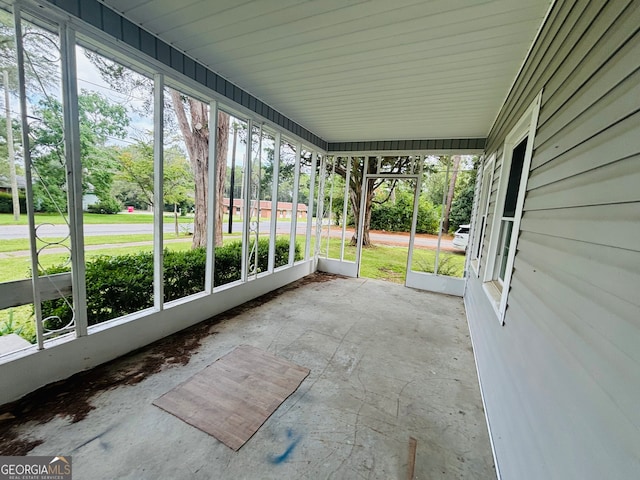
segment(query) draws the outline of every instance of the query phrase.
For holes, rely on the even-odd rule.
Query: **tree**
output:
[[[116,160],[119,166],[119,171],[114,179],[114,183],[118,182],[118,188],[114,188],[114,192],[119,199],[125,203],[129,200],[131,193],[133,193],[138,202],[142,202],[149,206],[154,206],[154,178],[153,173],[154,169],[153,146],[147,142],[141,141],[136,144],[119,150],[116,156]]]
[[[449,232],[449,220],[452,202],[453,202],[454,192],[460,166],[461,158],[458,154],[451,157],[452,163],[452,169],[450,172],[450,176],[444,211],[443,216],[443,233]]]
[[[359,219],[361,207],[362,190],[364,174],[367,173],[371,174],[376,173],[377,163],[372,156],[368,163],[367,172],[364,172],[364,157],[360,157],[351,168],[349,183],[349,199],[355,220]],[[370,236],[371,214],[376,190],[387,181],[383,178],[371,178],[367,180],[367,193],[364,206],[364,219],[362,245],[367,246],[371,245]],[[406,172],[412,163],[412,157],[383,157],[381,160],[381,165],[390,175],[402,173]],[[335,172],[346,180],[347,167],[340,162],[335,165]],[[357,245],[357,228],[351,239],[351,245]]]
[[[115,166],[115,148],[104,146],[109,137],[124,138],[129,121],[125,107],[111,104],[107,99],[98,93],[82,91],[78,96],[80,135],[80,152],[84,169],[83,182],[83,193],[95,193],[100,200],[107,200],[111,198],[111,189]],[[38,181],[34,186],[34,195],[37,207],[47,211],[61,211],[66,209],[66,175],[62,118],[62,105],[59,100],[50,97],[40,101],[35,113],[41,121],[31,129],[34,139],[34,147],[32,153],[32,162]]]
[[[229,115],[221,111],[218,111],[216,132],[210,132],[208,104],[183,94],[173,88],[168,88],[169,98],[164,100],[166,109],[172,109],[175,113],[179,129],[183,137],[194,176],[195,184],[195,205],[194,232],[192,248],[206,245],[207,235],[206,223],[207,213],[209,151],[209,134],[214,133],[216,137],[216,194],[217,202],[215,215],[216,219],[215,244],[222,245],[223,196],[229,133]],[[130,93],[137,91],[145,100],[143,107],[147,112],[151,111],[154,85],[151,79],[138,75],[121,65],[98,54],[85,50],[85,55],[98,69],[101,75],[116,91]],[[165,123],[171,120],[165,115]]]
[[[0,69],[2,73],[2,82],[4,93],[4,120],[6,128],[6,155],[12,194],[14,219],[18,221],[20,212],[16,167],[16,154],[14,140],[14,131],[12,127],[11,96],[17,96],[17,65],[14,24],[12,15],[2,10],[0,14]],[[24,55],[28,62],[25,69],[25,76],[28,86],[32,87],[36,84],[39,88],[44,89],[55,82],[57,78],[56,66],[48,56],[51,51],[58,51],[58,46],[54,35],[35,27],[25,22],[22,39],[24,48]],[[15,139],[21,136],[16,134]]]
[[[184,96],[174,89],[170,89],[172,103],[190,160],[195,182],[195,210],[193,239],[192,244],[193,248],[206,246],[206,227],[207,211],[209,141],[209,109],[207,104],[191,97]]]
[[[457,195],[453,201],[450,212],[450,230],[454,230],[463,224],[467,224],[470,222],[473,205],[473,202],[475,190],[475,171],[473,171],[473,177],[462,190],[459,195]]]
[[[146,204],[154,206],[154,169],[153,146],[152,141],[140,141],[135,145],[122,149],[116,157],[120,167],[120,172],[117,177],[119,181],[124,181],[139,191]],[[175,231],[176,237],[179,233],[178,218],[178,205],[189,199],[190,187],[193,183],[193,175],[189,163],[175,147],[165,150],[163,170],[163,202],[173,205]]]

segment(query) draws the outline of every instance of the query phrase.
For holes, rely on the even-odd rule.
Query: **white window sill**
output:
[[[476,277],[479,277],[479,264],[478,259],[472,259],[470,263],[473,271]]]
[[[501,287],[496,280],[485,282],[483,284],[483,288],[497,316],[500,317],[499,309],[501,301]]]

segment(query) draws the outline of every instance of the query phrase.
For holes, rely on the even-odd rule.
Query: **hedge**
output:
[[[13,205],[12,194],[5,192],[0,192],[0,213],[13,213]],[[19,194],[20,213],[26,213],[26,200],[24,194]]]
[[[93,325],[153,306],[153,254],[149,252],[140,252],[133,254],[95,257],[86,263],[87,313],[89,325]],[[185,297],[204,290],[206,266],[206,250],[202,247],[184,251],[165,250],[163,258],[164,272],[164,298],[166,302]],[[216,248],[215,255],[214,286],[220,286],[240,279],[242,246],[239,240]],[[71,300],[67,298],[41,302],[43,318],[54,317],[46,322],[46,328],[53,329],[60,328],[68,323],[72,319]],[[289,238],[278,238],[276,242],[275,259],[275,268],[288,264],[289,246]],[[263,238],[258,241],[258,272],[267,271],[268,265],[269,239]],[[69,271],[69,267],[59,265],[45,269],[40,275],[47,275]],[[301,260],[300,246],[296,243],[295,248],[295,260]]]
[[[395,203],[388,202],[381,204],[374,204],[372,207],[370,229],[377,230],[407,232],[411,230],[411,226],[413,213],[413,195],[405,193],[399,193]],[[441,206],[433,204],[427,200],[421,197],[419,204],[416,232],[419,233],[438,234]]]

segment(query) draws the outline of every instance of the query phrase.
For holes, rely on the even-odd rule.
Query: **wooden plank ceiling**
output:
[[[281,0],[102,0],[105,4],[265,102],[329,142],[429,138],[465,138],[486,136],[549,6],[548,0]]]

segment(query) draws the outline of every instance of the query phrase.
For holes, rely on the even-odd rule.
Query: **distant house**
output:
[[[277,218],[292,218],[293,204],[292,202],[277,202]],[[273,205],[272,201],[262,200],[259,206],[261,218],[271,218]],[[308,208],[306,204],[298,203],[297,210],[297,218],[307,218],[307,214]],[[241,215],[244,201],[243,199],[234,199],[233,203],[234,209],[233,213],[237,215]],[[223,198],[223,212],[228,215],[229,212],[229,198]]]
[[[0,192],[11,193],[11,183],[10,179],[5,176],[0,175]],[[24,191],[26,188],[26,181],[25,177],[20,175],[16,175],[17,183],[19,191]]]

